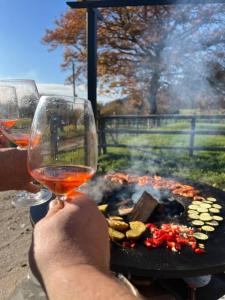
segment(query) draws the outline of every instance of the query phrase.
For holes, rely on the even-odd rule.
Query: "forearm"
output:
[[[27,155],[25,151],[16,149],[17,148],[7,148],[3,149],[0,149],[0,191],[18,189],[23,188],[23,186],[24,182],[28,182],[29,178],[30,177],[26,168],[27,163],[26,162],[26,155]]]
[[[6,190],[8,190],[10,185],[10,180],[9,180],[13,172],[14,165],[13,167],[11,163],[13,157],[15,153],[14,153],[16,149],[6,148],[0,150],[0,180],[1,184],[0,185],[0,189],[1,191]]]
[[[124,286],[118,282],[113,278],[102,273],[95,268],[91,266],[80,266],[78,267],[72,267],[68,270],[55,273],[48,277],[44,282],[47,292],[48,296],[50,300],[62,300],[60,299],[69,300],[84,300],[88,299],[97,300],[116,300],[114,299],[133,300],[138,298],[133,296],[129,290]]]

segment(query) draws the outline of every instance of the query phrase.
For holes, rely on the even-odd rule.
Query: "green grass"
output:
[[[205,151],[195,151],[193,157],[189,157],[188,151],[182,150],[163,150],[139,149],[133,150],[129,147],[125,148],[116,148],[107,148],[107,154],[100,157],[99,162],[99,172],[104,172],[121,170],[125,170],[131,172],[139,172],[143,174],[146,172],[154,174],[159,174],[169,176],[177,176],[205,183],[221,189],[225,190],[225,152]],[[189,135],[166,135],[156,134],[150,135],[146,134],[134,135],[124,135],[118,135],[118,143],[133,145],[147,145],[188,146],[189,142]],[[201,135],[196,135],[194,146],[225,146],[225,136],[220,135],[216,136]],[[182,121],[174,123],[171,123],[157,129],[161,130],[182,130],[190,128],[190,123]],[[219,123],[214,123],[208,124],[204,122],[197,124],[197,129],[214,130],[225,130],[225,124]],[[107,142],[112,143],[112,139],[108,137]]]

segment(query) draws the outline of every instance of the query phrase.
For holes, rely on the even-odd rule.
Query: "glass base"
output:
[[[24,191],[22,192],[17,193],[14,200],[12,201],[12,205],[16,207],[29,207],[41,204],[48,201],[52,198],[52,194],[49,190],[45,189],[41,189],[38,193],[32,193]]]

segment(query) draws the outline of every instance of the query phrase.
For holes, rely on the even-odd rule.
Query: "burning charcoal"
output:
[[[169,222],[171,219],[179,217],[183,214],[184,210],[184,208],[182,204],[175,200],[171,201],[166,200],[163,204],[162,201],[158,206],[154,212],[151,217],[151,221],[154,222],[161,222],[163,219],[163,222]]]
[[[135,205],[133,210],[129,216],[129,219],[132,220],[136,220],[144,222],[146,222],[153,212],[158,205],[158,201],[150,194],[145,191],[144,191],[142,195],[138,201]]]

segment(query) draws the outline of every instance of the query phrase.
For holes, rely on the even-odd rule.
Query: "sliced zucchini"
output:
[[[203,202],[202,201],[198,201],[196,200],[191,202],[193,203],[190,205],[199,205]]]
[[[214,213],[219,213],[221,211],[218,209],[213,207],[209,209],[209,212]]]
[[[208,235],[200,232],[197,232],[193,234],[194,237],[199,240],[207,240],[208,239]]]
[[[206,213],[202,213],[201,215],[200,213],[199,219],[202,221],[211,221],[212,220],[212,216],[210,216],[210,215]]]
[[[220,224],[215,220],[211,220],[213,221],[206,222],[207,225],[213,226],[217,226]]]
[[[217,215],[213,215],[215,216],[212,216],[213,220],[219,221],[223,221],[223,217]]]
[[[203,226],[204,224],[204,222],[200,220],[196,220],[192,221],[192,224],[195,226]]]
[[[188,215],[189,218],[193,220],[198,220],[199,219],[199,215],[197,214],[192,214]]]
[[[214,227],[207,225],[205,225],[201,227],[201,229],[207,232],[212,232],[216,229]]]
[[[190,205],[189,204],[188,209],[193,210],[197,210],[199,206],[197,205]]]
[[[206,199],[211,202],[216,202],[217,201],[216,198],[212,197],[207,197]]]
[[[204,203],[212,205],[213,202],[206,200],[202,201],[202,203]]]
[[[208,209],[204,207],[200,207],[196,210],[200,213],[207,213],[208,211]]]
[[[201,202],[200,207],[208,208],[206,209],[211,208],[212,205],[207,203],[202,203]]]
[[[221,209],[222,207],[222,206],[218,204],[214,204],[211,206],[217,209]]]

